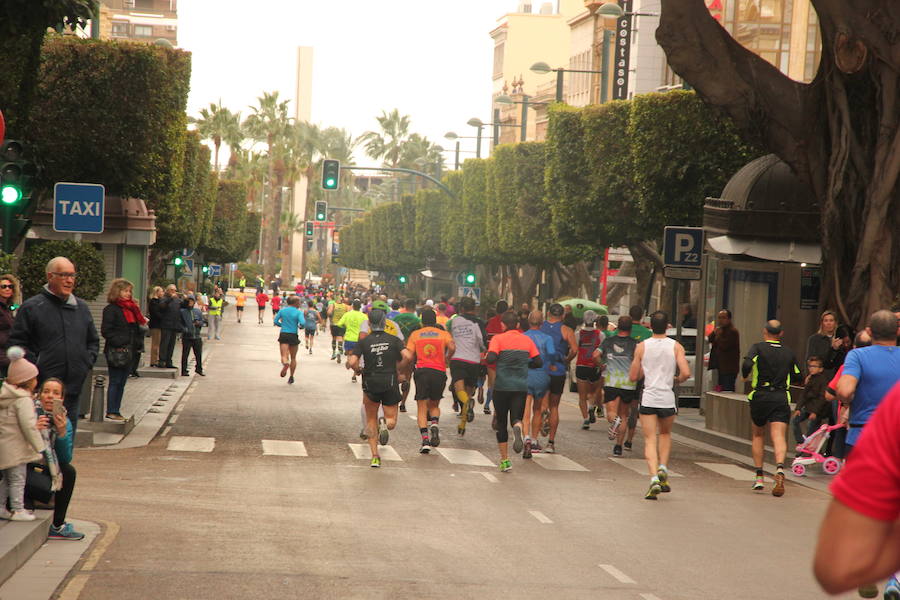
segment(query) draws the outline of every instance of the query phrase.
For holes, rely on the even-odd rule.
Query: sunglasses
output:
[[[15,286],[12,284],[0,284],[0,289],[15,289]]]

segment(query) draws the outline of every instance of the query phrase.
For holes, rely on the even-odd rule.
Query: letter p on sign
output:
[[[703,242],[703,229],[698,227],[666,227],[664,238],[664,262],[666,266],[681,267],[700,267],[702,262]]]

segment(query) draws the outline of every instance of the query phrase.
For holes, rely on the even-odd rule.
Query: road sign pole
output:
[[[607,306],[608,279],[609,263],[609,248],[607,247],[604,254],[604,258],[602,274],[602,290],[601,303]]]

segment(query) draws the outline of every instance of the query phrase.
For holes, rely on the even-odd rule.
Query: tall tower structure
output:
[[[312,81],[314,54],[312,47],[300,46],[297,50],[295,101],[295,112],[294,117],[297,122],[310,122],[312,117]],[[301,280],[305,277],[306,271],[305,257],[307,252],[305,232],[293,233],[291,248],[293,268],[294,273],[283,273],[283,277],[286,283],[290,283],[291,279],[295,277]],[[304,173],[297,180],[292,191],[290,210],[300,219],[304,221],[312,219],[312,215],[307,206],[307,194],[310,183]]]

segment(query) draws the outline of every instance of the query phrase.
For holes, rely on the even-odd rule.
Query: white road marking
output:
[[[480,452],[476,450],[440,447],[435,450],[452,464],[458,464],[474,466],[496,466],[493,462],[486,457]]]
[[[163,437],[166,437],[170,432],[172,428],[171,426],[167,426],[163,431],[164,432],[160,435]]]
[[[180,415],[174,414],[176,415],[172,415],[169,420],[170,424],[174,424],[177,423],[179,416]]]
[[[661,600],[659,597],[651,593],[643,593],[639,596],[641,596],[642,600]]]
[[[553,522],[549,518],[539,511],[530,510],[529,513],[536,519],[540,522],[546,524],[552,524]]]
[[[489,481],[489,482],[496,483],[499,481],[497,477],[491,473],[485,472],[477,472],[475,473],[480,473],[483,477]]]
[[[212,452],[215,446],[215,438],[211,437],[174,436],[173,436],[168,443],[167,449],[171,451],[206,452]]]
[[[639,474],[649,476],[647,468],[647,462],[643,459],[630,459],[614,457],[610,457],[610,460]],[[683,475],[669,469],[669,477],[683,477]]]
[[[549,470],[576,471],[586,472],[590,470],[562,455],[558,454],[552,454],[538,453],[533,455],[535,462],[544,468]]]
[[[408,418],[409,418],[415,421],[417,420],[417,416],[412,414],[407,414]]]
[[[697,465],[704,468],[729,478],[740,481],[755,481],[755,472],[747,468],[744,468],[733,464],[713,463],[696,462]]]
[[[612,565],[602,564],[597,565],[605,571],[610,575],[621,583],[626,584],[636,584],[635,580],[634,580]]]
[[[351,449],[356,459],[371,460],[372,456],[368,444],[352,444],[347,444]],[[379,445],[378,448],[379,455],[383,460],[392,461],[401,461],[403,460],[396,451],[390,446],[383,446]]]
[[[300,441],[268,440],[262,440],[263,455],[303,457],[307,457],[308,455],[304,442]]]

